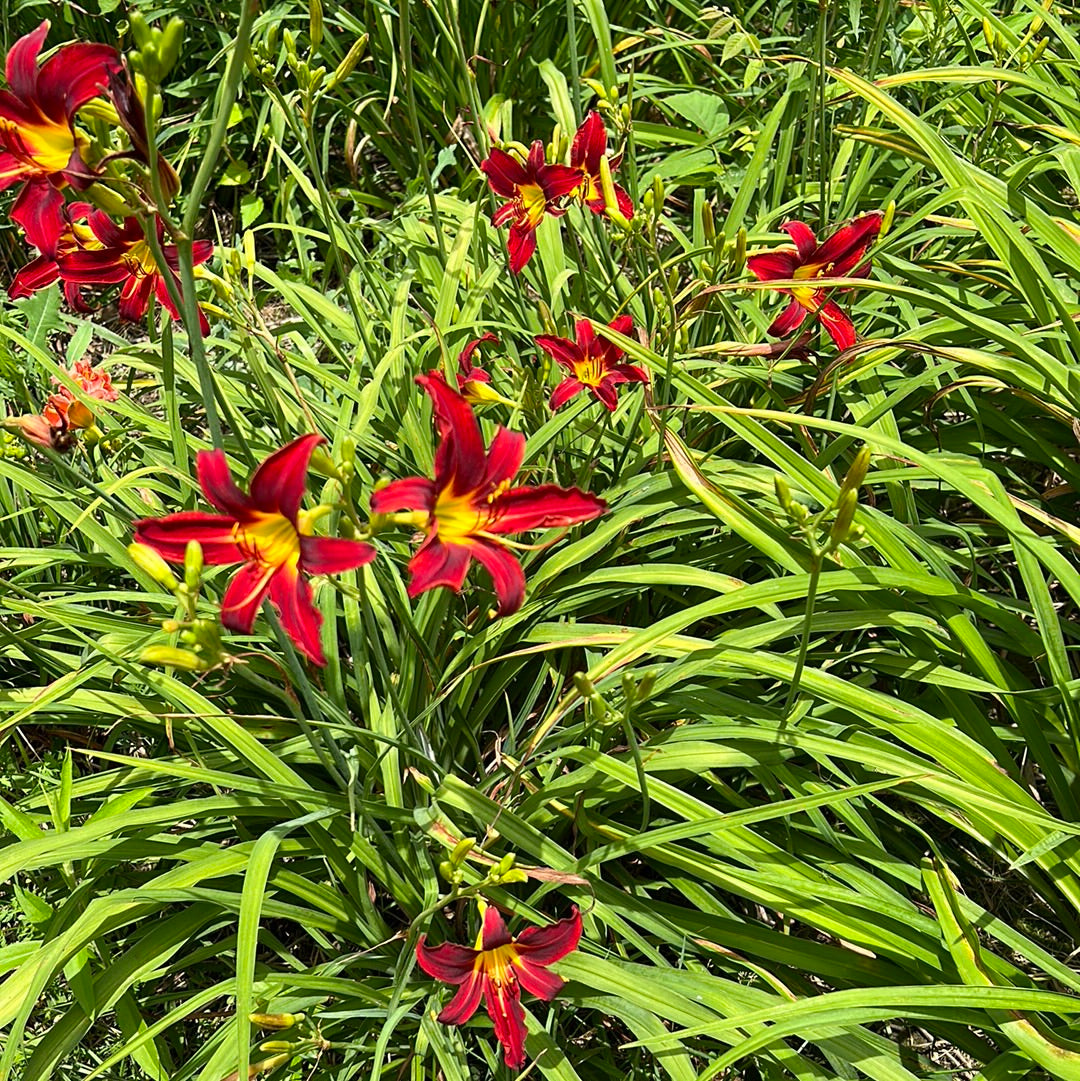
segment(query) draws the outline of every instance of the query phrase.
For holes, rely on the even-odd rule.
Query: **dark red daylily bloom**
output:
[[[819,245],[812,230],[804,222],[792,221],[780,227],[790,235],[796,246],[796,251],[780,250],[748,256],[747,266],[758,279],[764,281],[787,279],[805,280],[807,285],[779,289],[793,298],[768,329],[768,333],[781,338],[799,327],[808,313],[816,313],[838,348],[844,350],[856,344],[857,335],[851,320],[835,301],[828,299],[828,290],[812,285],[813,280],[820,277],[866,277],[869,273],[871,263],[863,257],[879,232],[883,219],[882,212],[874,212],[854,219],[835,231]]]
[[[308,433],[270,455],[254,472],[247,495],[232,481],[223,450],[201,451],[197,457],[197,474],[204,496],[224,514],[189,511],[134,522],[136,540],[156,550],[165,560],[183,564],[188,541],[199,541],[206,565],[244,563],[229,583],[222,600],[221,617],[225,628],[249,634],[261,604],[267,596],[278,612],[283,628],[302,653],[318,666],[326,663],[319,639],[322,617],[312,602],[312,592],[304,574],[334,574],[368,564],[377,554],[369,544],[347,539],[312,536],[312,523],[318,512],[306,513],[300,509],[309,461],[316,446],[325,441],[321,435]]]
[[[125,320],[138,321],[143,318],[154,295],[174,320],[181,316],[168,293],[165,275],[170,275],[179,289],[177,248],[173,245],[163,243],[164,229],[160,219],[156,219],[157,234],[167,266],[161,269],[156,261],[137,218],[128,216],[119,226],[106,213],[94,210],[87,215],[89,229],[94,239],[94,246],[80,244],[77,250],[58,255],[56,260],[60,276],[65,282],[77,285],[89,284],[120,285],[119,314]],[[193,248],[195,266],[204,263],[213,254],[213,244],[208,241],[195,241]],[[200,327],[204,335],[209,332],[209,324],[200,309]]]
[[[459,987],[458,992],[438,1016],[440,1023],[462,1025],[474,1015],[483,997],[486,1011],[492,1019],[496,1038],[502,1046],[506,1065],[513,1069],[521,1068],[526,1062],[525,1043],[527,1031],[520,999],[521,988],[545,1001],[552,1001],[565,982],[546,969],[578,947],[582,931],[581,915],[575,905],[571,916],[547,927],[531,927],[512,938],[498,910],[490,906],[484,912],[482,929],[474,948],[447,942],[435,947],[428,946],[422,934],[416,949],[417,961],[424,972],[442,982]]]
[[[491,379],[489,374],[474,364],[472,359],[476,351],[487,342],[498,346],[499,340],[495,334],[488,332],[479,338],[469,341],[458,356],[459,372],[457,376],[458,389],[464,398],[473,405],[481,405],[502,400],[502,396],[497,394],[490,386]]]
[[[624,351],[601,334],[597,336],[589,320],[576,321],[576,342],[565,338],[543,335],[533,338],[536,343],[570,374],[552,392],[549,408],[556,410],[586,388],[612,412],[618,407],[616,385],[627,382],[649,383],[649,376],[642,368],[620,362]],[[609,324],[610,329],[627,336],[632,329],[632,316],[623,314]]]
[[[494,226],[511,223],[508,244],[511,271],[516,274],[525,266],[537,246],[535,232],[545,214],[559,216],[567,211],[560,201],[581,185],[581,172],[560,164],[546,164],[543,142],[536,139],[524,164],[500,148],[493,148],[489,156],[480,165],[494,193],[507,200],[491,215]]]
[[[510,487],[523,462],[526,437],[500,427],[486,451],[477,421],[466,399],[449,387],[439,371],[415,377],[432,399],[441,441],[435,457],[435,479],[413,477],[392,482],[372,495],[370,508],[379,516],[414,510],[410,522],[426,530],[427,537],[410,561],[410,597],[441,585],[460,593],[472,558],[481,563],[491,576],[499,604],[498,615],[509,615],[521,607],[525,592],[525,576],[520,564],[506,547],[505,535],[540,529],[564,528],[598,517],[608,509],[604,500],[576,488],[564,489],[556,485]]]
[[[8,289],[8,296],[13,299],[29,296],[56,281],[60,275],[58,258],[79,250],[103,247],[86,223],[87,216],[96,212],[89,203],[67,203],[62,209],[62,229],[55,236],[38,238],[46,245],[35,259],[20,268]],[[71,282],[63,282],[63,289],[67,302],[78,311],[86,312],[90,310],[82,300],[80,286]]]
[[[0,91],[0,190],[24,181],[10,215],[24,230],[31,243],[45,252],[49,239],[61,232],[63,199],[60,189],[70,185],[80,191],[96,179],[82,157],[90,144],[74,127],[75,113],[91,99],[101,94],[111,72],[121,68],[121,58],[113,47],[101,44],[74,43],[62,47],[39,68],[37,58],[49,30],[50,22],[45,19],[36,30],[19,39],[6,56],[7,91]]]
[[[576,132],[571,148],[571,167],[579,171],[579,185],[575,193],[595,214],[606,214],[606,203],[600,175],[601,160],[607,156],[607,132],[599,111],[592,110]],[[633,217],[634,206],[628,194],[618,183],[613,185],[619,212],[628,220]],[[611,170],[616,170],[621,160],[621,154],[609,159]]]

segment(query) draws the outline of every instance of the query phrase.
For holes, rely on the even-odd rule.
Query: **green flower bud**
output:
[[[300,1021],[305,1019],[305,1014],[279,1013],[270,1014],[252,1013],[248,1015],[250,1022],[262,1028],[276,1030],[284,1030],[292,1027]]]
[[[309,39],[313,51],[318,49],[322,41],[324,32],[322,0],[309,0]]]
[[[210,665],[191,651],[163,645],[145,647],[138,656],[140,663],[164,667],[172,667],[193,672],[206,670]]]
[[[171,569],[156,550],[144,544],[134,542],[128,545],[128,553],[135,564],[156,582],[170,592],[175,592],[178,588],[179,584]]]
[[[327,92],[332,91],[346,79],[347,79],[363,56],[370,37],[365,33],[353,44],[348,52],[332,74],[326,85]]]
[[[841,495],[836,517],[829,534],[829,545],[834,549],[848,540],[858,502],[857,493],[850,489],[845,489]]]
[[[203,554],[201,546],[197,541],[192,540],[187,542],[185,553],[185,569],[184,582],[189,593],[194,594],[199,590],[201,582],[201,575],[204,564]]]
[[[777,473],[774,477],[774,484],[776,496],[779,504],[789,515],[792,511],[793,501],[790,487],[785,477]]]
[[[164,78],[169,74],[179,59],[184,36],[184,21],[175,15],[169,20],[161,34],[159,45],[157,50],[160,70],[160,77]]]
[[[867,474],[871,459],[871,450],[864,445],[857,454],[842,483],[842,492],[848,490],[857,491],[862,485]]]

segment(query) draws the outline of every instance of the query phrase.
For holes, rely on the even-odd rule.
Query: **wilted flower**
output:
[[[783,337],[802,325],[808,313],[815,313],[837,346],[842,350],[855,345],[857,336],[853,323],[836,302],[828,298],[828,291],[813,284],[815,279],[823,277],[866,277],[869,273],[871,263],[863,257],[881,229],[883,218],[882,212],[874,212],[854,219],[837,230],[819,245],[812,230],[804,222],[792,221],[780,226],[795,241],[796,251],[780,250],[752,255],[747,258],[747,268],[761,281],[796,279],[807,284],[778,289],[793,298],[773,322],[768,331],[772,336]]]
[[[535,337],[534,341],[570,374],[553,391],[550,401],[551,410],[556,410],[586,388],[612,412],[617,408],[617,385],[626,382],[649,383],[648,374],[640,367],[619,362],[624,354],[622,349],[601,334],[597,336],[590,321],[583,319],[576,322],[576,342],[560,337],[543,335]],[[609,328],[625,336],[632,330],[632,317],[627,314],[618,317],[609,324]]]
[[[581,915],[575,905],[571,916],[546,927],[531,927],[512,938],[498,910],[489,905],[484,912],[482,929],[474,948],[447,942],[431,948],[422,934],[416,949],[417,961],[423,971],[439,981],[460,987],[454,997],[438,1016],[440,1023],[462,1025],[474,1015],[483,997],[485,1008],[492,1020],[496,1038],[502,1046],[506,1065],[514,1070],[522,1067],[526,1062],[525,1045],[527,1031],[520,1000],[521,988],[545,1001],[553,1000],[565,982],[547,970],[549,966],[569,954],[578,946],[582,931]]]

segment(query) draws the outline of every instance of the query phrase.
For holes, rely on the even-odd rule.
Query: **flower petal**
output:
[[[617,409],[618,403],[617,392],[609,377],[605,377],[600,383],[595,386],[590,388],[593,394],[609,411],[613,412]]]
[[[196,457],[197,478],[204,495],[212,505],[229,514],[236,520],[245,519],[253,508],[251,501],[236,485],[232,479],[224,451],[219,448],[208,451],[200,451]]]
[[[376,557],[376,551],[371,545],[351,539],[308,536],[300,536],[301,567],[304,572],[310,574],[333,574],[348,571],[370,563]]]
[[[582,171],[560,164],[545,165],[538,171],[537,180],[548,203],[561,198],[575,192],[582,182]],[[560,214],[565,212],[565,208],[554,208],[546,207],[548,213]]]
[[[320,642],[320,630],[323,620],[322,615],[313,603],[310,584],[296,566],[287,563],[279,566],[270,578],[270,600],[278,611],[282,627],[299,650],[313,663],[325,667],[326,661]]]
[[[481,540],[477,540],[470,545],[471,554],[488,572],[491,577],[495,594],[498,601],[497,616],[505,616],[515,613],[521,606],[525,598],[526,581],[523,569],[514,555],[500,545]]]
[[[551,1001],[564,986],[564,981],[556,975],[520,956],[515,961],[514,971],[521,986],[524,990],[545,1001]]]
[[[582,934],[582,922],[579,909],[576,905],[572,908],[570,916],[544,927],[530,927],[521,932],[514,941],[520,955],[534,965],[547,966],[559,960],[577,948]]]
[[[64,228],[63,210],[64,200],[62,193],[44,179],[32,179],[25,185],[16,198],[9,215],[23,230],[30,244],[42,251],[53,250],[58,236]]]
[[[775,251],[756,254],[748,257],[746,261],[747,268],[760,280],[764,281],[793,278],[795,269],[800,263],[797,253],[786,251]]]
[[[534,226],[527,224],[513,224],[508,235],[508,245],[509,265],[512,273],[518,274],[528,262],[535,250],[537,243]]]
[[[468,372],[471,367],[472,356],[478,348],[486,343],[499,344],[499,338],[492,332],[487,332],[480,337],[469,341],[459,354],[458,361],[460,369],[464,372]]]
[[[560,382],[551,395],[549,405],[553,412],[570,400],[584,389],[584,385],[571,375]]]
[[[482,490],[495,487],[514,478],[519,470],[523,461],[526,444],[525,436],[500,426],[497,431],[488,450],[485,474],[480,484]]]
[[[33,31],[18,39],[9,51],[6,58],[5,76],[12,93],[19,98],[32,99],[36,97],[37,81],[37,58],[50,28],[50,22],[46,19]]]
[[[486,471],[486,454],[478,423],[471,407],[464,397],[449,387],[441,373],[434,372],[418,376],[414,380],[431,396],[437,427],[443,442],[436,455],[436,471],[435,484],[440,490],[452,481],[457,492],[465,492],[475,489]]]
[[[106,248],[74,251],[57,259],[61,276],[65,281],[80,284],[116,284],[127,280],[131,276],[129,268],[121,261],[116,251]]]
[[[439,1014],[437,1020],[442,1023],[454,1025],[463,1024],[471,1018],[480,1004],[484,983],[482,971],[476,968],[462,983],[460,989]]]
[[[573,373],[576,363],[582,362],[584,358],[583,352],[576,342],[560,337],[545,335],[540,335],[533,338],[536,345],[544,351],[567,370]]]
[[[768,334],[777,337],[783,337],[797,328],[804,322],[808,310],[793,298],[788,304],[777,316],[768,329]]]
[[[157,275],[140,276],[132,275],[126,279],[120,294],[118,306],[118,313],[122,319],[132,322],[139,322],[146,314]]]
[[[828,301],[819,309],[818,314],[821,321],[829,335],[840,350],[845,350],[853,346],[857,340],[857,335],[852,321],[834,301]]]
[[[520,1069],[526,1063],[525,1043],[527,1032],[523,1010],[520,1003],[520,991],[516,981],[500,985],[489,979],[483,981],[483,987],[485,1007],[493,1022],[495,1037],[502,1046],[506,1065],[512,1069]]]
[[[59,276],[59,269],[54,258],[43,253],[19,269],[8,289],[8,297],[13,298],[26,297],[56,281]]]
[[[214,515],[199,511],[187,511],[156,518],[141,519],[133,524],[136,540],[153,548],[166,560],[180,564],[184,563],[187,543],[194,540],[202,547],[204,562],[208,565],[216,565],[243,562],[246,558],[236,543],[233,530],[237,520],[231,516]]]
[[[476,963],[480,955],[480,951],[460,944],[446,942],[434,947],[427,945],[426,935],[421,935],[416,948],[417,963],[425,973],[442,982],[453,985],[459,985],[467,981],[477,967]]]
[[[814,263],[833,264],[831,273],[836,276],[844,276],[850,268],[859,262],[880,230],[883,220],[883,213],[874,212],[856,218],[839,228],[820,245],[813,256]]]
[[[250,489],[251,504],[258,510],[270,513],[279,513],[295,523],[306,488],[306,477],[311,456],[316,446],[326,441],[324,437],[316,433],[309,433],[298,438],[273,453],[262,462],[251,478]]]
[[[241,633],[250,633],[260,607],[269,590],[275,569],[266,567],[256,562],[249,562],[239,569],[229,584],[222,599],[221,610],[221,621],[226,628]]]
[[[410,580],[407,592],[412,598],[429,589],[444,586],[460,594],[471,559],[469,546],[443,543],[434,532],[417,551],[409,562]]]
[[[490,951],[511,943],[513,939],[499,910],[493,905],[489,905],[484,909],[481,934],[481,950]]]
[[[815,235],[811,229],[806,223],[799,221],[789,221],[779,227],[788,234],[796,245],[800,262],[809,262],[817,247],[817,243]]]
[[[491,189],[497,194],[505,198],[516,196],[516,186],[526,183],[529,178],[524,166],[515,158],[501,148],[492,148],[488,157],[480,165],[481,171],[486,175]]]
[[[405,510],[424,510],[431,511],[435,500],[435,485],[430,479],[419,477],[412,477],[395,481],[373,492],[370,498],[370,506],[373,513],[380,514],[387,514]]]
[[[486,526],[486,531],[497,534],[507,534],[537,529],[563,528],[598,517],[607,511],[607,504],[603,499],[574,487],[565,489],[553,484],[531,487],[521,487],[510,490],[492,501],[493,520]]]
[[[592,110],[577,130],[572,143],[570,155],[571,166],[584,170],[591,176],[598,175],[600,167],[600,160],[607,152],[607,132],[602,118],[598,110]]]
[[[37,98],[47,116],[71,119],[77,111],[90,100],[102,94],[107,85],[110,74],[121,69],[122,62],[115,48],[108,45],[89,43],[74,43],[62,47],[42,65],[37,77]]]

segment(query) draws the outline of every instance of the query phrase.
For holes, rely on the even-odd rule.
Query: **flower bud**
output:
[[[637,692],[636,681],[631,671],[627,670],[622,673],[621,679],[624,697],[628,704],[633,703],[636,698]]]
[[[611,171],[610,163],[606,155],[600,157],[600,173],[601,187],[603,192],[605,205],[605,212],[610,220],[624,229],[629,229],[629,223],[619,210],[618,203]]]
[[[210,665],[193,652],[175,647],[160,645],[152,645],[144,648],[138,656],[140,663],[164,667],[171,667],[193,672],[206,670]]]
[[[162,631],[168,634],[176,633],[181,630],[183,625],[180,621],[173,619],[162,620],[161,627]]]
[[[779,504],[787,513],[791,513],[793,504],[793,500],[790,487],[785,477],[777,473],[774,477],[774,483],[775,493]]]
[[[845,489],[841,495],[836,516],[829,534],[829,546],[835,548],[846,542],[849,536],[858,502],[857,493],[850,489]]]
[[[587,698],[596,694],[596,690],[594,685],[585,672],[580,671],[573,674],[573,681],[578,692],[582,697]]]
[[[250,1022],[264,1029],[283,1030],[293,1027],[296,1023],[305,1019],[305,1014],[279,1013],[270,1014],[252,1013],[248,1015]]]
[[[885,236],[892,226],[895,215],[896,208],[896,204],[895,200],[890,200],[884,211],[882,223],[878,233],[877,241],[879,241]]]
[[[449,857],[452,864],[459,865],[463,862],[475,846],[477,841],[475,837],[467,837],[462,839],[456,844]]]
[[[175,15],[168,22],[162,31],[157,49],[160,77],[163,78],[169,74],[179,59],[184,36],[184,21]]]
[[[654,176],[651,190],[653,195],[654,207],[658,214],[662,211],[665,199],[665,186],[661,176]]]
[[[369,40],[369,35],[365,33],[353,43],[346,55],[337,67],[327,82],[326,87],[328,92],[333,90],[349,77],[364,54]]]
[[[716,236],[714,216],[711,204],[707,201],[702,204],[701,216],[703,233],[707,243],[711,245],[715,240]]]
[[[843,480],[841,488],[842,492],[848,490],[857,491],[863,484],[870,464],[871,454],[869,447],[863,446],[857,454]]]
[[[201,583],[201,576],[204,564],[202,548],[198,541],[189,540],[185,549],[185,573],[184,577],[185,585],[189,593],[194,594],[198,591]]]
[[[154,549],[147,545],[138,542],[134,542],[128,545],[127,551],[133,562],[151,578],[169,592],[176,592],[179,584],[174,574],[161,555]]]
[[[651,695],[656,683],[657,675],[656,670],[650,669],[643,674],[638,682],[637,695],[637,701],[644,702],[648,700]]]
[[[740,228],[736,233],[732,263],[732,274],[737,275],[741,273],[746,263],[747,233],[745,228]]]
[[[153,42],[150,27],[142,13],[136,9],[129,12],[128,17],[128,23],[137,46],[142,50],[152,46]]]
[[[277,1052],[288,1051],[292,1051],[295,1045],[291,1042],[278,1040],[271,1040],[259,1044],[259,1051],[272,1051]]]
[[[309,38],[311,47],[313,51],[317,50],[322,42],[324,30],[322,0],[308,0],[309,12]]]

